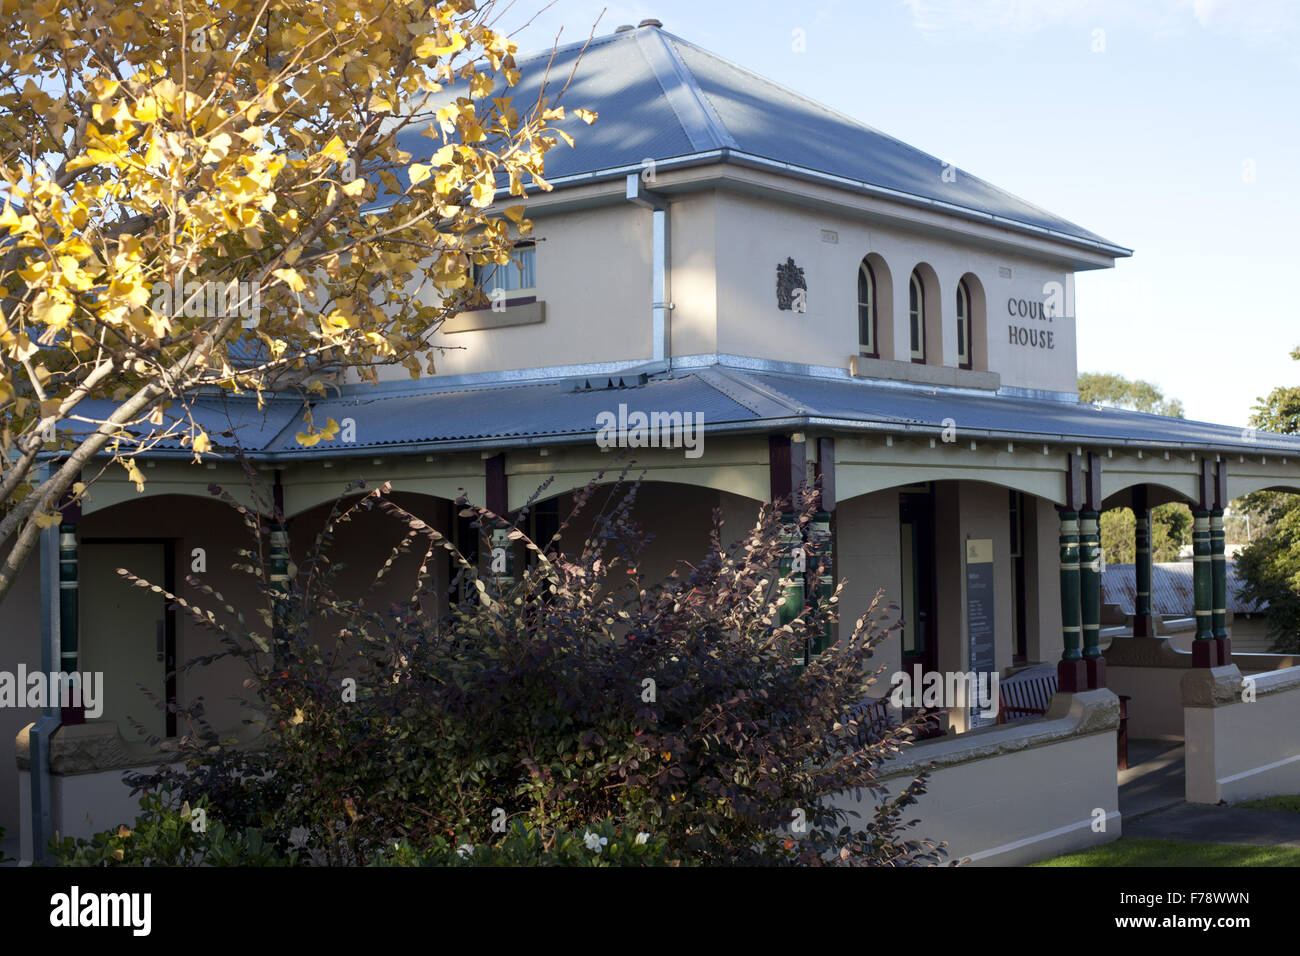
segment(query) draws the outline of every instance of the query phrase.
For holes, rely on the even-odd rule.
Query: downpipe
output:
[[[646,188],[642,172],[627,174],[626,198],[635,205],[652,210],[652,361],[664,363],[665,370],[672,371],[670,315],[674,307],[671,300],[670,279],[671,238],[670,233],[669,205],[664,197]]]

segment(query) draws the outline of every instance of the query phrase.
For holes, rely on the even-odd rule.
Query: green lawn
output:
[[[1295,795],[1284,795],[1262,798],[1237,804],[1235,806],[1251,809],[1276,810],[1300,813],[1300,794]]]
[[[1258,866],[1273,867],[1300,866],[1300,848],[1181,842],[1183,841],[1128,839],[1123,837],[1109,844],[1039,862],[1033,866],[1098,867],[1151,866],[1156,867],[1215,867]],[[1293,797],[1272,799],[1298,799]]]

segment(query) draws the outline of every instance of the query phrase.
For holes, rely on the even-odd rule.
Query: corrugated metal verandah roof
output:
[[[601,412],[695,413],[708,435],[800,429],[901,435],[940,436],[953,425],[962,441],[970,439],[1202,450],[1258,455],[1272,453],[1300,457],[1300,436],[1286,436],[1078,403],[938,387],[924,388],[875,381],[768,372],[715,365],[648,377],[631,373],[585,377],[580,388],[573,378],[471,386],[442,384],[435,377],[406,387],[353,385],[340,394],[311,400],[312,417],[318,428],[330,419],[353,422],[356,440],[346,443],[337,438],[304,448],[294,437],[303,427],[304,402],[300,396],[279,395],[261,412],[249,398],[202,398],[195,403],[195,417],[223,451],[239,447],[262,459],[317,459],[383,449],[408,452],[594,441]],[[184,453],[178,442],[162,443],[156,453]]]
[[[1193,561],[1153,564],[1151,601],[1153,614],[1163,617],[1191,616],[1195,609],[1193,586]],[[1117,607],[1124,615],[1134,614],[1135,581],[1133,564],[1107,564],[1102,574],[1103,602]],[[1245,600],[1239,594],[1241,583],[1237,577],[1234,559],[1228,558],[1226,562],[1228,610],[1234,613],[1261,613],[1267,605]]]

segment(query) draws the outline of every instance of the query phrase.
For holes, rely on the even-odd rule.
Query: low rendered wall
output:
[[[1182,678],[1193,669],[1191,653],[1178,649],[1170,639],[1165,637],[1123,637],[1115,639],[1104,654],[1106,687],[1118,695],[1126,695],[1131,698],[1127,706],[1129,739],[1181,739],[1184,731],[1184,721],[1181,688]]]
[[[1234,651],[1232,655],[1232,663],[1238,666],[1243,674],[1260,673],[1300,666],[1300,655],[1290,654],[1258,653],[1241,653]]]
[[[947,842],[948,861],[966,858],[974,865],[1020,865],[1114,840],[1121,835],[1116,768],[1116,736],[1120,701],[1109,689],[1072,694],[1056,694],[1044,719],[986,728],[908,748],[882,768],[882,781],[891,794],[914,778],[916,771],[933,762],[935,767],[917,804],[905,810],[905,819],[920,818],[907,837]],[[842,794],[835,804],[860,813],[855,823],[870,819],[876,802],[865,792],[860,800]]]
[[[1126,636],[1115,639],[1105,653],[1107,687],[1118,695],[1128,695],[1131,699],[1128,704],[1128,729],[1130,739],[1153,739],[1182,740],[1185,728],[1182,683],[1186,675],[1193,672],[1191,653],[1178,647],[1173,639],[1162,637],[1139,638]],[[1243,674],[1261,674],[1294,666],[1300,663],[1296,655],[1241,653],[1234,653],[1232,660]]]
[[[1190,802],[1216,804],[1222,801],[1234,802],[1264,796],[1300,793],[1300,666],[1251,675],[1248,683],[1235,663],[1222,667],[1197,670],[1185,676],[1181,687],[1185,718],[1186,799]]]
[[[125,741],[114,721],[95,721],[77,725],[63,725],[50,740],[50,796],[52,829],[61,837],[87,838],[95,833],[120,825],[133,825],[139,811],[140,793],[132,797],[123,779],[123,773],[149,771],[175,759],[174,754],[138,743]],[[16,736],[18,802],[20,807],[20,862],[27,863],[33,859],[31,810],[30,724]]]

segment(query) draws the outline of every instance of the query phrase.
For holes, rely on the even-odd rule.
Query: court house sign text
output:
[[[1029,348],[1054,349],[1054,331],[1040,327],[1024,326],[1012,322],[1009,326],[1009,344]],[[1048,315],[1044,303],[1030,300],[1011,298],[1007,300],[1007,313],[1014,318],[1052,322],[1052,316]]]

